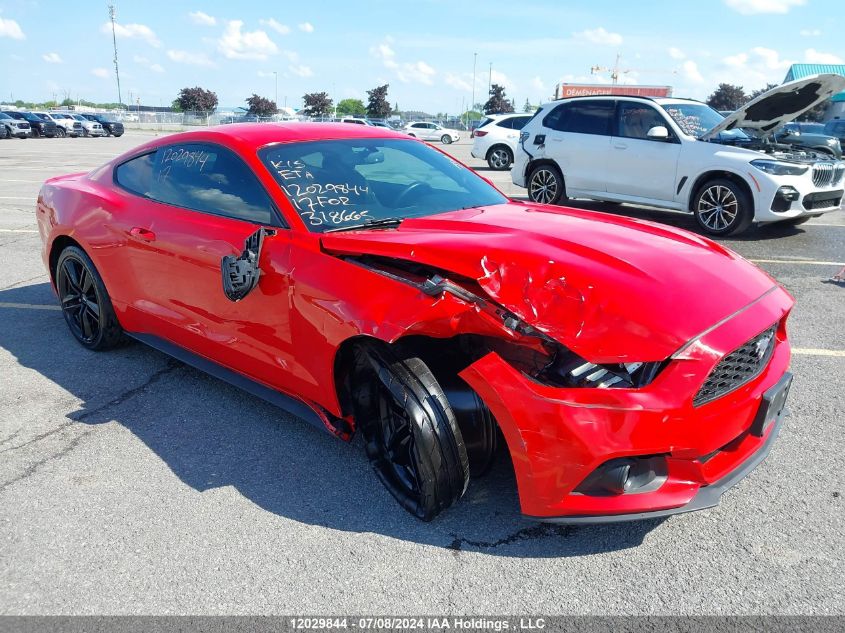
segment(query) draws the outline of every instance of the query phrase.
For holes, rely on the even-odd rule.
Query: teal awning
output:
[[[804,78],[805,77],[818,74],[836,74],[845,76],[845,64],[793,64],[789,68],[783,83]],[[840,102],[845,101],[845,92],[841,92],[833,96],[831,100],[835,102]]]

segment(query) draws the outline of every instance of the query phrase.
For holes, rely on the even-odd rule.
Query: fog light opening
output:
[[[574,493],[596,496],[605,496],[627,494],[636,494],[655,491],[663,484],[667,477],[667,464],[664,456],[650,456],[614,459],[604,463],[594,471],[575,489]]]

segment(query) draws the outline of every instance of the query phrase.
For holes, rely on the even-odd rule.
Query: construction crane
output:
[[[608,67],[597,65],[592,66],[590,69],[591,74],[595,75],[604,72],[609,72],[612,81],[612,85],[617,85],[619,80],[620,74],[623,75],[632,72],[670,73],[673,74],[678,74],[678,69],[652,69],[634,68],[620,69],[620,65],[621,53],[617,53],[614,65],[613,67]]]

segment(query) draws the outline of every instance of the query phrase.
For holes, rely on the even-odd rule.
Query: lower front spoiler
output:
[[[691,501],[680,507],[647,512],[609,515],[578,515],[555,517],[525,517],[543,522],[558,524],[600,524],[655,519],[703,509],[713,507],[719,504],[721,497],[726,491],[738,483],[760,464],[768,455],[781,429],[784,414],[782,413],[774,422],[767,438],[760,448],[736,469],[721,479],[709,485],[701,487]]]

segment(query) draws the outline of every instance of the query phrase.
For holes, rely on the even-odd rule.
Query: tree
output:
[[[748,100],[742,87],[721,82],[715,92],[709,96],[706,102],[712,108],[719,111],[736,110],[743,106]]]
[[[538,106],[532,105],[528,99],[527,97],[525,103],[523,107],[523,112],[526,113],[531,113],[535,112],[538,108]]]
[[[189,88],[186,87],[181,90],[176,100],[181,111],[194,111],[209,112],[215,109],[218,104],[218,99],[216,93],[199,87]]]
[[[387,118],[391,113],[391,108],[387,98],[387,92],[390,84],[386,84],[367,91],[368,97],[367,113],[370,118]]]
[[[483,114],[479,111],[475,110],[468,110],[462,114],[460,118],[465,121],[470,121],[479,120],[483,118]]]
[[[356,99],[348,98],[349,99],[344,99],[338,102],[337,109],[338,114],[341,114],[357,116],[364,116],[367,112],[367,110],[363,103],[360,99]]]
[[[515,111],[512,104],[506,97],[504,87],[497,84],[493,84],[489,92],[490,97],[484,105],[484,114],[492,114],[511,113]]]
[[[776,87],[779,84],[768,83],[764,88],[760,88],[753,91],[748,95],[748,101],[752,100],[758,96]]]
[[[263,117],[268,117],[277,113],[278,109],[275,102],[254,93],[251,97],[247,98],[246,102],[249,106],[248,114]]]
[[[333,100],[329,98],[327,92],[320,92],[318,93],[308,93],[303,96],[304,106],[302,113],[308,116],[327,116],[333,109]]]

